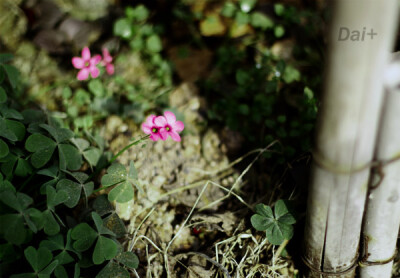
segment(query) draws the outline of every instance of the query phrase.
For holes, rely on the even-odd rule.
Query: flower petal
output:
[[[158,133],[160,136],[161,140],[165,141],[168,137],[169,132],[168,131],[167,132],[165,128],[161,128]]]
[[[151,126],[147,125],[146,123],[142,123],[141,127],[142,131],[146,134],[151,134]]]
[[[109,49],[103,48],[102,53],[103,51],[103,61],[107,63],[111,63],[113,59],[110,54],[108,50]]]
[[[91,67],[90,70],[91,75],[93,78],[97,78],[99,76],[99,72],[100,73],[98,68],[94,66],[95,67]]]
[[[106,70],[109,75],[112,75],[114,72],[114,65],[110,64],[107,64],[106,66]]]
[[[153,115],[148,116],[146,119],[145,123],[149,126],[153,126],[154,124],[154,120],[156,117],[156,116],[152,114]]]
[[[179,142],[181,141],[181,138],[179,134],[173,130],[169,132],[169,134],[174,141]]]
[[[179,121],[176,121],[175,123],[171,125],[172,129],[177,132],[179,132],[183,130],[184,129],[184,125],[183,122]]]
[[[78,57],[73,57],[72,59],[72,63],[74,67],[78,69],[82,69],[85,65],[85,61],[82,58]]]
[[[175,124],[176,118],[174,114],[175,113],[173,113],[169,111],[165,111],[164,114],[165,117],[167,122],[168,122],[168,124],[172,125],[174,122]]]
[[[158,141],[156,140],[160,139],[160,137],[158,133],[153,133],[149,138],[153,141]]]
[[[89,72],[90,72],[88,68],[84,68],[80,70],[77,75],[77,79],[83,81],[81,80],[86,80],[88,78],[89,74]]]
[[[90,60],[91,56],[91,55],[90,51],[88,47],[84,47],[82,51],[82,56],[83,60]]]
[[[163,126],[167,125],[167,121],[165,117],[163,116],[159,116],[155,118],[154,123],[157,125],[155,126],[161,127],[165,127]]]
[[[92,66],[96,65],[101,62],[102,59],[100,55],[96,55],[90,59],[90,63]]]

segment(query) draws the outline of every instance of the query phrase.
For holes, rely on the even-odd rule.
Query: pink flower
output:
[[[111,75],[114,73],[114,65],[111,63],[113,59],[110,54],[108,50],[108,49],[105,48],[101,51],[103,52],[103,56],[102,65],[104,65],[108,74]]]
[[[166,140],[169,134],[173,140],[178,142],[181,141],[180,135],[177,133],[180,132],[184,129],[184,124],[180,121],[176,121],[176,117],[175,117],[174,113],[170,112],[171,111],[166,111],[165,113],[164,111],[164,116],[159,116],[154,119],[154,124],[155,122],[156,126],[160,127],[159,133],[162,140]]]
[[[80,70],[77,75],[77,79],[80,80],[86,80],[89,76],[89,72],[93,78],[97,78],[99,75],[99,70],[96,66],[101,60],[101,56],[96,54],[93,58],[88,47],[84,47],[82,51],[82,57],[73,57],[72,59],[72,63],[75,68],[80,69]]]
[[[161,138],[160,129],[160,127],[156,125],[154,121],[156,118],[156,116],[154,115],[149,115],[146,120],[142,125],[141,127],[144,133],[149,134],[151,134],[150,139],[154,141],[156,141]],[[164,138],[163,140],[165,140]]]

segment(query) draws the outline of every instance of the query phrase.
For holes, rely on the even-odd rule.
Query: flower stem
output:
[[[135,145],[136,145],[150,137],[150,135],[145,135],[147,136],[142,137],[126,146],[110,159],[111,160],[102,167],[98,169],[90,175],[86,182],[88,182],[90,181],[96,176],[104,169],[109,167],[119,156],[132,146]],[[93,192],[93,193],[105,188],[98,189]]]
[[[137,140],[126,146],[110,159],[109,164],[111,164],[124,152],[132,146],[135,145],[139,144],[140,142],[145,140],[149,138],[150,136],[151,135],[147,135]]]

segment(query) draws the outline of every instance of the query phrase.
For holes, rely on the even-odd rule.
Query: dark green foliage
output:
[[[94,190],[94,176],[78,171],[85,162],[93,174],[97,168],[105,146],[99,138],[90,136],[89,140],[96,143],[97,147],[92,146],[85,138],[75,138],[74,132],[60,125],[58,121],[40,111],[30,110],[18,112],[18,107],[11,107],[13,94],[19,86],[18,72],[12,66],[3,64],[12,57],[1,54],[0,59],[0,97],[0,269],[4,277],[37,277],[80,278],[81,267],[104,264],[103,277],[113,277],[114,270],[111,266],[116,265],[121,273],[127,273],[126,269],[139,264],[131,255],[124,255],[112,260],[123,251],[117,239],[126,236],[125,226],[104,195],[94,202],[95,206],[90,209],[88,201]],[[127,176],[130,182],[133,177],[137,178],[136,169],[131,169]],[[91,212],[91,218],[85,217],[84,213],[89,210],[101,210],[101,216],[95,212]],[[91,90],[101,93],[94,83]],[[80,223],[76,223],[79,219],[85,219]],[[81,214],[78,219],[75,214]]]
[[[97,239],[92,258],[94,264],[101,264],[106,260],[110,260],[116,256],[117,252],[117,242],[105,236],[115,236],[115,234],[104,226],[103,222],[101,218],[97,213],[93,212],[92,215],[96,228],[97,232],[86,223],[82,223],[76,226],[72,231],[71,238],[76,241],[72,244],[76,251],[85,251],[90,248],[96,239]]]
[[[74,136],[73,132],[65,128],[52,127],[52,126],[45,124],[41,124],[40,127],[48,131],[48,133],[54,138],[52,139],[39,133],[35,133],[28,137],[25,144],[25,148],[30,152],[34,152],[31,158],[32,165],[36,168],[42,168],[50,160],[56,148],[58,149],[59,166],[61,170],[78,170],[82,163],[82,157],[76,147],[70,144],[69,140]]]
[[[290,240],[293,235],[293,225],[296,221],[292,211],[289,210],[289,206],[287,201],[282,200],[278,200],[275,205],[274,214],[272,210],[269,206],[262,204],[257,204],[255,208],[256,213],[251,217],[251,221],[252,225],[256,230],[261,231],[266,231],[266,236],[270,243],[275,245],[279,245],[285,240]]]
[[[12,275],[13,278],[20,277],[50,277],[50,275],[54,270],[58,264],[58,260],[52,261],[53,257],[52,253],[48,249],[43,247],[40,247],[36,250],[34,247],[30,246],[24,250],[26,260],[27,260],[35,272],[31,273],[27,273]]]

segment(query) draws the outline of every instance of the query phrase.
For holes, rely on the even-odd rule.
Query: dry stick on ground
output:
[[[381,181],[378,186],[370,189],[363,229],[363,237],[365,241],[363,245],[363,256],[360,262],[361,269],[360,274],[360,278],[390,278],[391,274],[396,243],[399,230],[400,220],[400,160],[396,160],[382,167],[383,177],[377,176],[373,176],[372,182],[377,179]],[[395,158],[400,152],[400,72],[398,72],[397,81],[392,88],[387,88],[386,96],[383,111],[377,144],[375,159],[378,161],[384,160],[389,161]],[[395,70],[396,65],[400,69],[400,60],[394,62],[387,68]]]
[[[304,261],[309,269],[306,277],[354,277],[357,262],[362,218],[365,204],[369,175],[369,166],[372,161],[380,110],[383,98],[382,75],[394,37],[396,15],[398,7],[398,0],[377,1],[359,1],[337,0],[333,12],[333,19],[328,39],[330,44],[328,67],[326,74],[325,87],[316,142],[314,161],[309,194],[304,243]]]

